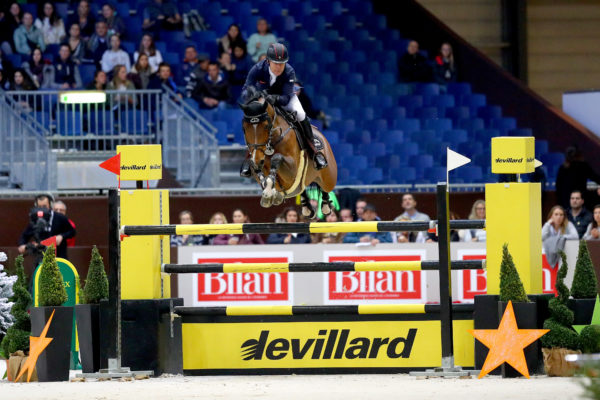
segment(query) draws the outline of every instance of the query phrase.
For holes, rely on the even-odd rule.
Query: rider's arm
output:
[[[285,82],[284,82],[281,95],[279,97],[278,104],[284,106],[288,104],[294,92],[295,73],[293,69],[290,69],[290,72],[286,71]]]
[[[242,95],[241,93],[242,98],[245,98],[246,94],[245,92],[249,86],[256,86],[257,81],[258,81],[257,77],[258,75],[259,69],[257,65],[254,65],[250,70],[246,79],[246,81],[242,89]]]

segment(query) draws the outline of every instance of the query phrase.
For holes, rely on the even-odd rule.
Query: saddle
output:
[[[298,121],[295,113],[286,110],[277,104],[275,107],[278,114],[285,119],[286,122],[292,127],[294,131],[299,145],[302,150],[307,150],[308,143],[306,143],[306,139],[302,134],[302,128],[299,121]],[[317,150],[322,150],[324,146],[320,139],[315,136],[315,146]]]

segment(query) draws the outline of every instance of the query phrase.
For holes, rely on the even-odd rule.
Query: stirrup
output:
[[[326,168],[328,165],[327,161],[323,154],[321,152],[317,152],[314,157],[313,159],[315,166],[316,169],[319,170]]]

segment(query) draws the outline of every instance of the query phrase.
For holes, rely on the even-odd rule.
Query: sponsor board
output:
[[[475,295],[483,295],[487,294],[487,270],[464,270],[462,271],[456,271],[457,275],[458,296],[457,301],[463,303],[473,303]],[[544,294],[556,294],[555,287],[556,276],[558,268],[558,264],[552,267],[549,265],[545,253],[542,256],[542,282]],[[473,249],[462,249],[457,252],[459,260],[479,260],[487,258],[484,251]]]
[[[346,271],[342,272],[325,272],[324,291],[325,304],[353,304],[376,303],[396,303],[400,301],[404,303],[423,303],[427,302],[426,283],[426,273],[422,271]],[[426,251],[423,249],[405,250],[339,251],[324,251],[324,261],[328,262],[345,261],[412,261],[425,259]]]
[[[225,305],[232,303],[238,305],[283,304],[288,305],[293,303],[293,274],[285,273],[211,273],[207,274],[193,274],[194,306]],[[252,252],[235,254],[224,252],[214,253],[198,252],[193,255],[194,262],[199,264],[208,263],[285,263],[293,261],[293,252],[271,252],[261,255]]]
[[[182,328],[183,342],[183,370],[221,370],[285,368],[403,368],[433,367],[441,365],[441,354],[440,321],[431,320],[393,321],[353,321],[250,323],[184,323]],[[473,320],[453,320],[455,357],[457,365],[474,366],[474,339],[468,334],[467,329],[473,329]]]

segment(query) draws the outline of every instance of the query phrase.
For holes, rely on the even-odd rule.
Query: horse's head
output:
[[[243,122],[243,129],[247,146],[253,160],[256,166],[261,167],[264,162],[265,155],[273,155],[270,140],[270,135],[273,129],[274,109],[265,99],[264,94],[251,87],[246,90],[245,102],[239,104],[244,113]]]

